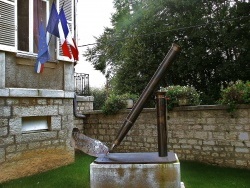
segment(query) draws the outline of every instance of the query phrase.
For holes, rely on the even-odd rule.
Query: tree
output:
[[[172,43],[174,42],[180,45],[182,49],[178,59],[173,64],[170,71],[166,72],[166,78],[162,80],[161,86],[166,86],[172,84],[186,85],[187,84],[192,85],[197,89],[203,93],[203,103],[213,103],[218,99],[221,86],[230,81],[235,81],[239,79],[246,81],[249,77],[250,73],[249,62],[249,53],[250,48],[249,35],[250,27],[249,14],[250,6],[249,1],[231,0],[213,0],[209,1],[193,0],[183,0],[179,1],[167,0],[158,0],[154,1],[148,0],[115,0],[114,4],[117,12],[112,16],[112,28],[105,28],[104,32],[97,40],[97,44],[91,48],[89,48],[85,54],[88,60],[92,59],[92,62],[96,69],[104,73],[106,68],[109,67],[113,75],[111,83],[112,87],[119,93],[129,92],[136,93],[140,93],[149,81],[159,64],[163,59]]]

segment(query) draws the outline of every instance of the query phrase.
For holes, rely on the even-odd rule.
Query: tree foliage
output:
[[[91,61],[95,68],[104,73],[109,69],[113,76],[111,80],[111,86],[119,93],[129,92],[134,93],[140,93],[149,81],[160,63],[168,51],[172,43],[176,43],[181,46],[182,50],[178,58],[167,73],[161,84],[164,87],[172,84],[179,85],[192,85],[197,89],[203,93],[203,103],[212,103],[218,99],[220,89],[222,85],[231,81],[241,80],[245,81],[250,79],[250,67],[249,63],[250,57],[250,34],[250,21],[249,17],[250,7],[249,0],[181,0],[177,1],[171,0],[114,0],[114,6],[117,10],[112,16],[112,28],[106,28],[100,37],[96,38],[97,42],[96,46],[90,46],[84,55],[87,60]]]

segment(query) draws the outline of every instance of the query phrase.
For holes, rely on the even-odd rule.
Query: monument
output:
[[[147,188],[160,188],[164,187],[171,188],[180,188],[185,186],[181,184],[180,175],[180,164],[177,155],[174,153],[167,151],[167,137],[166,114],[166,106],[165,93],[161,91],[156,92],[157,112],[158,149],[158,152],[123,153],[114,153],[115,147],[118,147],[131,128],[141,112],[145,103],[155,91],[160,81],[165,74],[167,69],[169,68],[175,57],[180,52],[180,47],[174,43],[171,48],[147,85],[139,98],[125,120],[116,137],[110,149],[107,152],[107,147],[102,143],[98,141],[92,140],[89,138],[83,138],[92,146],[85,148],[86,152],[98,157],[94,162],[90,164],[90,178],[91,188],[115,188],[119,187],[140,188],[140,187]],[[78,139],[80,134],[75,130],[75,142],[79,150],[87,145],[78,146],[76,137]],[[87,149],[93,147],[95,149]]]

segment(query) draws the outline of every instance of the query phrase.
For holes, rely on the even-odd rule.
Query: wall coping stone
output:
[[[92,110],[94,111],[89,111],[83,113],[85,114],[103,114],[102,110]],[[145,112],[151,112],[157,110],[154,108],[143,108],[142,113]],[[119,113],[128,113],[132,110],[130,109],[122,109],[124,110],[120,110]]]
[[[226,105],[200,105],[196,106],[186,106],[176,107],[171,111],[195,111],[200,110],[198,111],[205,110],[224,110],[228,109],[228,106]],[[101,114],[103,113],[102,110],[94,110],[92,111],[84,112],[84,114]],[[237,106],[237,109],[246,109],[250,108],[250,105],[246,104],[241,104]],[[154,111],[157,109],[155,108],[144,108],[141,113],[146,112],[144,113]],[[121,110],[120,113],[128,113],[132,110],[130,109],[123,109],[125,110]],[[170,110],[169,112],[171,112]]]
[[[76,101],[81,102],[93,102],[94,100],[94,96],[76,96]]]
[[[8,97],[10,94],[9,89],[0,89],[0,96],[4,97]]]
[[[172,110],[175,111],[189,111],[206,110],[225,110],[229,108],[227,105],[200,105],[196,106],[186,106],[176,107]],[[240,104],[235,107],[238,109],[245,109],[250,108],[250,105],[246,104]]]
[[[74,96],[75,92],[68,91],[64,91],[64,98],[74,98]]]
[[[7,88],[3,89],[0,89],[0,97],[29,97],[46,98],[74,98],[74,92],[60,90],[42,89],[23,88],[22,88]]]
[[[64,98],[64,91],[62,90],[56,90],[42,89],[38,89],[38,94],[39,96],[48,97],[55,97]]]

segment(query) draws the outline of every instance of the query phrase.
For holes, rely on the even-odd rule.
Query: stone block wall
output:
[[[180,107],[176,108],[172,111],[168,112],[167,116],[168,132],[168,150],[177,153],[180,160],[188,160],[199,161],[216,165],[250,169],[250,106],[243,106],[245,105],[239,107],[233,116],[226,111],[226,107],[222,106],[207,106],[185,107]],[[116,152],[138,152],[157,151],[157,130],[156,109],[144,109],[140,115],[132,128],[122,142],[119,147],[116,148]],[[99,111],[86,112],[87,118],[80,122],[75,122],[75,126],[79,127],[86,135],[106,143],[110,146],[114,140],[117,133],[129,112],[128,110],[125,110],[116,115],[106,116]]]
[[[93,111],[93,107],[94,97],[92,96],[76,96],[77,106],[77,112],[80,113],[86,112]]]
[[[73,125],[74,127],[73,106],[73,92],[67,92],[55,90],[40,90],[22,89],[22,93],[20,89],[0,89],[0,160],[0,183],[8,180],[30,175],[48,170],[74,162],[74,149],[70,145],[70,141]],[[48,119],[48,130],[39,130],[26,132],[22,131],[23,117],[38,117],[40,116],[47,117]],[[12,97],[12,92],[16,97]],[[21,92],[18,98],[18,92]]]
[[[73,111],[74,85],[74,64],[71,62],[61,61],[45,63],[43,74],[37,74],[34,70],[35,63],[37,58],[32,54],[20,52],[15,53],[0,50],[0,182],[9,180],[45,171],[74,162],[74,150],[70,145],[71,132],[74,124]],[[29,127],[41,126],[46,128],[43,130],[36,128],[27,131],[23,128],[28,124]]]
[[[250,110],[249,106],[245,108],[239,108],[233,116],[224,109],[218,106],[204,107],[180,109],[171,113],[170,112],[169,127],[169,138],[170,148],[176,152],[181,159],[188,160],[195,160],[210,163],[217,165],[235,167],[250,168]]]
[[[6,80],[5,81],[4,88],[32,88],[62,90],[66,89],[65,84],[66,84],[72,88],[75,84],[69,84],[66,77],[69,72],[71,74],[70,79],[73,79],[73,68],[72,63],[64,63],[60,62],[60,63],[49,62],[44,64],[44,69],[43,74],[39,74],[35,73],[34,68],[35,63],[37,58],[27,57],[20,57],[15,53],[4,52],[2,55],[5,59],[1,64],[3,63],[5,71],[0,70],[0,75],[2,71]],[[1,59],[1,53],[0,55],[0,61]]]

